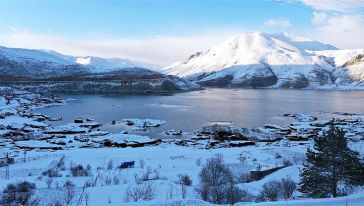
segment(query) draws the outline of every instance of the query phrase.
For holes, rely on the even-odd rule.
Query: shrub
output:
[[[113,161],[111,160],[109,160],[107,167],[108,170],[112,170],[113,168]]]
[[[227,188],[226,195],[226,201],[225,203],[232,205],[238,202],[249,202],[253,200],[254,198],[254,196],[247,191],[235,186],[231,185]]]
[[[196,166],[199,166],[197,167],[201,166],[201,162],[202,162],[201,158],[196,159],[196,163],[195,161]]]
[[[297,186],[297,184],[289,177],[285,177],[287,178],[283,178],[279,181],[275,181],[277,180],[270,181],[264,184],[259,196],[258,197],[258,201],[276,201],[281,198],[287,199],[291,198],[292,194],[296,190]]]
[[[55,177],[60,177],[63,175],[59,174],[59,171],[57,170],[52,170],[50,169],[45,171],[41,174],[44,176],[46,176],[50,178]]]
[[[140,168],[142,168],[143,169],[145,165],[145,161],[142,159],[140,159],[139,162]]]
[[[179,174],[178,176],[178,180],[179,184],[180,184],[187,186],[191,186],[192,185],[192,181],[190,177],[186,174]]]
[[[276,201],[280,198],[281,194],[281,189],[282,187],[280,182],[279,181],[273,180],[274,181],[270,181],[264,184],[261,192],[258,198],[259,201]]]
[[[279,154],[281,153],[276,152],[275,155],[276,160],[277,159],[281,158],[283,157]]]
[[[75,185],[70,181],[66,181],[64,185],[64,187],[66,190],[65,197],[65,201],[67,205],[67,206],[71,204],[72,200],[74,199],[75,193]]]
[[[291,163],[292,162],[286,159],[283,161],[283,165],[287,167],[290,166],[294,165]]]
[[[136,202],[140,200],[151,200],[154,198],[156,191],[155,193],[155,189],[153,185],[149,183],[145,183],[143,184],[142,184],[134,186],[129,186],[126,191],[124,199],[127,203],[128,201],[132,201]]]
[[[288,199],[291,198],[292,195],[295,190],[296,190],[297,186],[296,182],[295,182],[289,177],[285,177],[287,178],[282,178],[281,181],[282,191],[282,195],[284,199]]]
[[[3,191],[1,197],[1,202],[0,200],[1,205],[28,205],[30,206],[39,204],[39,199],[34,196],[34,193],[36,189],[36,187],[34,183],[32,183],[24,181],[16,184],[8,184],[4,190]]]
[[[71,165],[70,168],[72,176],[76,177],[77,176],[90,176],[91,174],[91,166],[89,165],[88,164],[86,168],[82,167],[84,166],[80,164],[78,165]]]
[[[200,183],[196,190],[202,199],[209,202],[216,204],[233,204],[237,202],[246,200],[251,199],[252,195],[245,191],[239,188],[234,185],[235,183],[233,175],[229,168],[223,164],[223,159],[221,155],[214,157],[207,160],[199,175]]]

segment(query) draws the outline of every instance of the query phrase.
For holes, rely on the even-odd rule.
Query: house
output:
[[[0,167],[6,166],[8,164],[13,164],[15,162],[14,158],[8,157],[0,157]]]

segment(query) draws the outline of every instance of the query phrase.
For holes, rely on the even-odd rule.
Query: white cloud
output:
[[[327,20],[328,16],[325,12],[314,12],[313,14],[313,18],[311,20],[312,24],[317,25],[319,25],[323,23]]]
[[[143,62],[155,64],[159,66],[164,66],[179,60],[187,58],[191,54],[205,49],[225,39],[236,32],[227,30],[225,33],[217,33],[215,32],[200,34],[192,36],[162,36],[146,38],[114,38],[92,39],[74,39],[66,38],[48,33],[42,34],[33,33],[27,30],[12,27],[9,31],[0,33],[0,45],[12,47],[53,50],[65,54],[79,56],[98,56],[107,58],[114,57],[126,58]]]
[[[329,43],[340,48],[347,49],[351,49],[364,48],[364,17],[359,15],[351,15],[329,16],[321,19],[314,15],[312,22],[319,23],[314,30],[313,37],[314,35],[316,39],[326,43]],[[320,21],[317,20],[320,19]]]
[[[265,24],[263,25],[274,27],[280,27],[285,28],[291,26],[291,23],[289,19],[285,18],[279,18],[275,19],[269,19],[263,23]]]
[[[301,2],[308,6],[320,11],[331,11],[346,12],[360,8],[364,7],[364,0],[295,0]]]

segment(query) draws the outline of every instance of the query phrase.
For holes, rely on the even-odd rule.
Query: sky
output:
[[[204,50],[239,32],[252,31],[261,31],[266,33],[289,32],[304,36],[345,49],[364,48],[364,0],[126,0],[114,1],[58,0],[0,0],[0,46],[53,50],[65,54],[81,56],[120,57],[149,63],[159,66],[164,66],[179,60],[185,59],[193,53]]]

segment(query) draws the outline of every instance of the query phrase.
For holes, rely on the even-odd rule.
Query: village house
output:
[[[0,167],[6,166],[7,164],[11,164],[15,162],[14,158],[8,157],[0,157]]]

